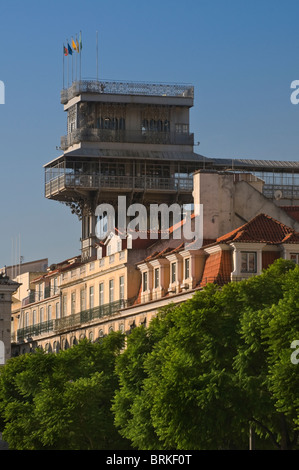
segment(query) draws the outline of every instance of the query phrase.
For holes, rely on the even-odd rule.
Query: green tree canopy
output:
[[[294,289],[299,270],[293,263],[279,260],[261,275],[238,283],[231,283],[221,288],[211,284],[179,306],[166,309],[151,323],[148,329],[136,329],[128,339],[127,350],[118,358],[117,365],[120,387],[116,393],[113,408],[116,423],[122,435],[130,439],[134,447],[141,449],[247,449],[249,426],[254,426],[259,448],[298,448],[298,385],[296,365],[290,362],[290,341],[299,338],[298,310],[295,303],[299,301],[298,288]],[[288,391],[284,389],[289,382]]]
[[[41,351],[13,358],[7,362],[0,375],[0,413],[4,422],[3,437],[8,443],[10,449],[24,450],[53,449],[72,450],[119,449],[128,448],[128,442],[120,436],[115,428],[111,411],[111,403],[117,383],[115,371],[115,360],[123,346],[124,338],[120,333],[111,333],[99,343],[94,343],[84,340],[74,347],[55,354],[46,354]]]

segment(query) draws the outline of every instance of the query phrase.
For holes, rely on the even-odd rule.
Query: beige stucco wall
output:
[[[214,239],[227,233],[247,222],[259,214],[263,213],[268,215],[294,229],[299,232],[299,223],[290,217],[273,201],[265,197],[261,192],[262,186],[259,181],[251,183],[250,181],[234,181],[234,174],[214,171],[198,171],[194,176],[194,189],[193,191],[194,203],[203,205],[203,237],[206,239]]]

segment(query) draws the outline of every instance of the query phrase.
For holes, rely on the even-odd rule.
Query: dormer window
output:
[[[241,252],[241,273],[256,273],[257,271],[257,253],[255,252]]]

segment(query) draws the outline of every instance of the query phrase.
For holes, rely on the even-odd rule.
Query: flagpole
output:
[[[80,31],[79,45],[80,49],[80,82],[81,80],[81,59],[82,43],[82,32]]]
[[[72,54],[72,84],[73,82],[73,52]],[[73,37],[72,40],[73,42]],[[71,43],[72,45],[72,42]]]
[[[67,56],[67,87],[69,87],[69,53]],[[68,49],[68,38],[66,41],[67,46],[66,46]]]
[[[64,43],[63,45],[63,90],[64,88],[64,84],[65,82],[64,71],[65,73],[64,68],[64,54],[65,56],[64,49]]]
[[[98,80],[98,31],[96,31],[96,70],[97,82]]]
[[[76,58],[76,77],[75,78],[77,82],[77,56],[78,52],[77,47],[78,42],[77,39],[77,33],[76,35],[76,53],[77,51]]]

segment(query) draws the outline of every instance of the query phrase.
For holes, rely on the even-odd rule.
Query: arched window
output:
[[[89,335],[89,341],[93,342],[93,337],[94,339],[93,332],[90,332]]]

